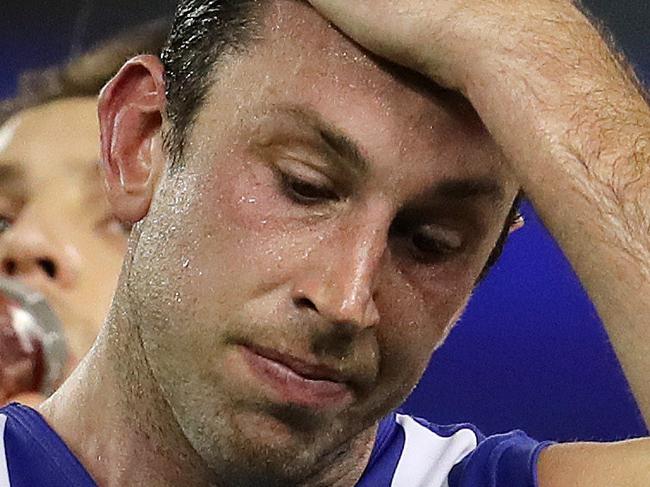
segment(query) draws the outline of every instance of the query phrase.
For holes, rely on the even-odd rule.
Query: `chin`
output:
[[[229,481],[223,487],[268,487],[298,485],[306,478],[314,474],[314,469],[330,451],[343,442],[339,434],[332,434],[331,427],[327,430],[309,428],[309,432],[279,419],[275,415],[264,412],[241,412],[232,415],[215,428],[211,437],[196,438],[191,443],[203,458],[220,482],[226,477]]]
[[[292,456],[307,454],[309,450],[316,448],[320,442],[318,438],[331,437],[331,431],[326,431],[321,424],[314,423],[308,415],[293,414],[285,408],[275,408],[271,411],[239,413],[233,420],[233,427],[246,442],[260,449],[281,450]]]

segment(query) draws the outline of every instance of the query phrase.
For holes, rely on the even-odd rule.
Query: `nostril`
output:
[[[305,297],[295,299],[295,305],[299,308],[308,308],[313,310],[318,311],[318,310],[315,304],[309,299]]]
[[[15,260],[11,259],[7,259],[2,262],[2,270],[5,274],[9,276],[13,276],[16,274],[17,270],[17,265]]]
[[[57,269],[56,265],[52,260],[48,259],[38,259],[37,262],[39,266],[45,273],[50,279],[55,279],[57,276]]]

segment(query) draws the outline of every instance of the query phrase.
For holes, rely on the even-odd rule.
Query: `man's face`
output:
[[[110,303],[126,246],[126,235],[112,215],[104,194],[97,167],[99,138],[95,98],[76,98],[57,101],[20,112],[0,127],[0,273],[21,281],[44,294],[64,323],[73,359],[80,359],[93,343]]]
[[[224,61],[187,142],[183,171],[165,174],[146,220],[139,227],[130,276],[131,310],[139,325],[147,361],[177,419],[194,448],[214,467],[237,464],[244,469],[274,471],[295,479],[364,431],[370,431],[381,416],[400,404],[419,379],[431,355],[462,310],[504,224],[516,190],[499,153],[473,112],[452,96],[434,93],[387,71],[300,2],[277,1],[265,19],[264,38],[244,55]]]

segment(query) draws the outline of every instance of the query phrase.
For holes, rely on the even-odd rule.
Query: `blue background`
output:
[[[477,290],[466,314],[447,342],[435,355],[424,379],[405,405],[406,409],[440,423],[473,422],[488,434],[520,427],[539,439],[571,440],[582,439],[619,439],[648,434],[597,316],[569,265],[530,207],[525,205],[526,227],[512,236],[503,257],[488,278]],[[66,58],[116,30],[171,11],[172,1],[119,0],[38,2],[28,0],[21,2],[3,2],[0,18],[0,99],[14,94],[18,72],[48,65]],[[644,77],[650,65],[647,27],[650,23],[650,3],[646,0],[594,0],[585,2],[594,14],[606,22],[640,74]]]

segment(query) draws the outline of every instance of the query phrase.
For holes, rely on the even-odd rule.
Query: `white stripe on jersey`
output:
[[[0,415],[0,487],[10,487],[9,475],[6,455],[5,446],[5,442],[4,437],[7,418],[5,415]]]
[[[405,434],[405,444],[390,487],[448,487],[448,476],[453,467],[460,462],[477,447],[477,436],[471,429],[461,429],[449,437],[440,436],[408,416],[397,414],[396,421],[403,427]]]

